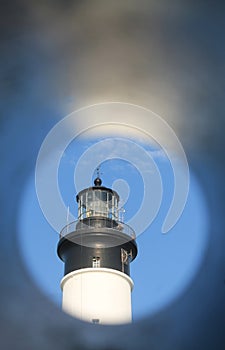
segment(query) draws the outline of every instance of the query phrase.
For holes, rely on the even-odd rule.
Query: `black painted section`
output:
[[[111,268],[125,273],[130,276],[130,262],[135,259],[137,252],[137,246],[135,241],[133,240],[128,241],[128,237],[120,232],[118,232],[118,236],[109,232],[87,232],[81,236],[75,232],[59,240],[57,252],[61,260],[63,260],[65,264],[65,275],[73,271],[83,268],[88,268],[93,267],[93,258],[100,258],[100,267],[107,268]],[[128,258],[122,261],[121,253],[121,249],[128,253]],[[108,246],[107,244],[110,240],[110,243],[114,242],[114,246]],[[84,243],[84,236],[86,240]]]

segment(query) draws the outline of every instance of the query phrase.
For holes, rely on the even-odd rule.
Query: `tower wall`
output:
[[[122,272],[107,268],[84,268],[67,274],[61,281],[61,286],[63,293],[63,310],[73,316],[86,321],[94,323],[113,324],[117,324],[128,323],[132,321],[131,300],[131,293],[133,286],[133,282],[131,278]]]

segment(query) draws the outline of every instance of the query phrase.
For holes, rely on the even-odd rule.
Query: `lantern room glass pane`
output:
[[[90,190],[81,194],[79,199],[78,206],[78,219],[84,219],[90,217],[104,217],[112,219],[117,219],[117,211],[118,202],[116,196],[112,193],[106,190],[102,190]]]

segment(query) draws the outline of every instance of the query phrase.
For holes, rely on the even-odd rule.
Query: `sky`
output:
[[[134,287],[132,295],[133,321],[137,320],[147,315],[155,313],[168,305],[186,290],[197,272],[204,255],[207,244],[207,209],[201,189],[193,173],[191,171],[189,193],[183,213],[174,227],[166,234],[162,234],[162,225],[171,202],[174,188],[174,179],[171,164],[166,156],[160,148],[156,149],[154,144],[150,146],[136,139],[135,143],[151,154],[161,176],[163,190],[160,208],[155,218],[145,231],[137,236],[138,255],[131,265],[131,276],[134,282]],[[75,169],[81,156],[101,141],[100,147],[104,147],[106,143],[111,144],[111,158],[102,162],[100,168],[100,173],[104,186],[115,189],[119,194],[121,199],[120,206],[124,208],[123,220],[126,224],[139,210],[144,195],[147,195],[149,208],[153,205],[153,199],[157,197],[157,188],[151,186],[145,189],[142,175],[134,165],[135,154],[130,154],[130,162],[123,159],[117,159],[112,156],[115,148],[115,142],[134,142],[132,138],[107,138],[103,137],[98,138],[81,139],[71,142],[62,155],[58,173],[58,185],[65,205],[75,217],[77,217],[76,190],[74,182]],[[57,232],[49,225],[40,208],[35,188],[34,172],[25,186],[18,217],[19,229],[19,243],[24,263],[33,280],[43,294],[59,307],[61,307],[61,298],[60,281],[63,276],[63,262],[58,258],[56,250],[59,237]],[[97,174],[95,170],[90,176],[91,180],[87,187],[92,185]],[[150,181],[153,174],[149,173]],[[65,216],[65,225],[68,220]],[[100,164],[96,164],[96,169]]]

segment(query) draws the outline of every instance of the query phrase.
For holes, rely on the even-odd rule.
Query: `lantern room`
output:
[[[78,193],[76,199],[78,203],[78,219],[83,220],[89,218],[94,218],[98,217],[110,219],[118,221],[118,210],[119,196],[116,192],[109,188],[101,186],[102,182],[100,178],[97,177],[94,182],[95,186],[85,189]]]

